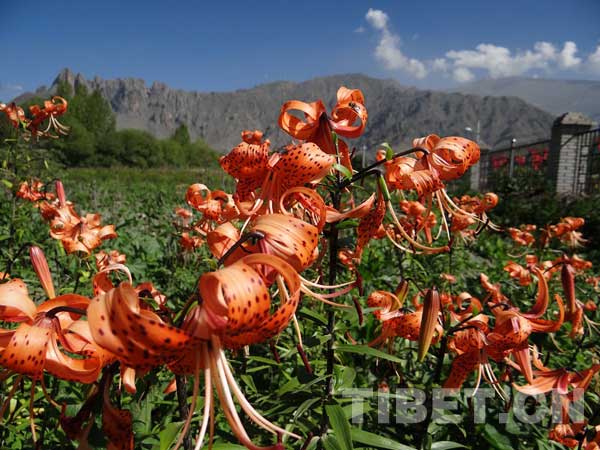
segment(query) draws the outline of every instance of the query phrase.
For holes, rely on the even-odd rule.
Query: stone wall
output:
[[[556,193],[564,195],[569,194],[582,194],[585,190],[587,171],[588,148],[581,145],[577,135],[591,130],[594,124],[591,119],[580,113],[569,112],[559,117],[553,123],[550,147],[548,174],[551,179],[555,181]]]
[[[589,153],[591,144],[590,139],[591,134],[587,132],[598,126],[593,120],[581,113],[569,112],[558,117],[554,122],[552,127],[548,158],[547,175],[555,187],[556,193],[562,195],[577,195],[585,193],[587,189]],[[490,179],[490,174],[493,169],[490,164],[490,160],[493,154],[500,154],[502,150],[486,150],[482,149],[480,161],[470,169],[470,185],[473,190],[481,190],[488,187],[493,189],[493,186],[487,186]],[[511,151],[511,158],[516,154]],[[519,147],[527,147],[531,144]],[[509,149],[502,149],[503,152]]]

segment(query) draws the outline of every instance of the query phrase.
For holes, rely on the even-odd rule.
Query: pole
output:
[[[512,178],[513,177],[514,169],[514,143],[515,145],[517,139],[513,138],[511,139],[510,156],[509,173],[509,177]]]
[[[362,148],[362,168],[364,169],[366,166],[366,150],[367,146],[365,145],[363,145]]]

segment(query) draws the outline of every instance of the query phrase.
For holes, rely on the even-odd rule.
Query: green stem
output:
[[[358,181],[371,174],[383,164],[388,161],[384,158],[383,160],[377,161],[359,171],[350,178],[340,182],[338,182],[338,188],[340,191],[344,189],[355,182]],[[413,148],[394,154],[391,160],[414,153],[417,151],[421,151],[428,154],[428,151],[424,149],[420,148]]]

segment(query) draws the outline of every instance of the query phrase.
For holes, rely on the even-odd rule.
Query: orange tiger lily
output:
[[[301,272],[312,264],[318,255],[319,229],[315,226],[290,215],[278,214],[266,214],[258,217],[249,230],[260,233],[265,237],[257,243],[263,253],[274,255],[289,263],[297,272]]]
[[[253,171],[256,167],[252,157],[245,152],[237,154],[238,146],[229,154],[221,158],[220,163],[226,172],[235,177],[237,181],[236,193],[234,197],[235,204],[243,216],[253,216],[260,212],[279,212],[280,201],[288,189],[300,187],[319,182],[330,170],[335,161],[335,156],[324,153],[315,143],[305,143],[297,145],[289,145],[279,152],[271,154],[267,161],[265,170],[260,172],[260,193],[255,192],[258,187],[255,178],[251,177],[247,179],[242,177],[246,167]],[[262,208],[266,201],[266,208]]]
[[[25,115],[24,110],[13,102],[7,105],[3,103],[0,103],[0,112],[4,113],[14,128],[18,128],[22,124],[26,126],[29,121],[28,120]]]
[[[339,151],[343,165],[351,170],[351,164],[347,144],[343,141],[338,139],[338,148],[336,149],[332,137],[332,131],[346,138],[357,138],[363,133],[368,117],[362,92],[357,89],[349,89],[342,86],[337,93],[337,102],[329,118],[325,106],[321,100],[310,103],[294,100],[286,102],[282,106],[278,122],[280,127],[294,138],[308,142],[316,143],[326,154],[335,155]],[[304,121],[289,112],[295,110],[304,113]]]
[[[422,230],[424,231],[427,243],[431,244],[433,241],[432,229],[437,225],[437,219],[434,213],[422,203],[418,201],[410,201],[404,200],[400,202],[400,207],[406,215],[406,217],[400,221],[406,231],[414,237]]]
[[[415,341],[419,340],[422,327],[423,315],[423,304],[419,304],[416,296],[413,300],[413,304],[417,309],[413,312],[403,312],[401,309],[408,292],[408,283],[404,282],[399,285],[396,295],[386,291],[374,291],[367,300],[368,307],[379,308],[379,311],[373,312],[382,323],[382,327],[381,334],[368,344],[370,346],[377,346],[381,345],[395,337],[402,337],[408,340]],[[435,322],[433,334],[430,342],[435,343],[440,339],[443,333],[443,328],[439,322]]]
[[[239,213],[230,195],[221,190],[211,191],[204,184],[197,183],[190,186],[186,193],[186,202],[195,209],[203,214],[202,219],[193,227],[204,235],[213,228],[212,222],[219,224],[237,217]]]
[[[108,440],[107,450],[134,450],[133,422],[133,418],[130,411],[116,408],[111,401],[109,391],[111,382],[105,382],[104,386],[102,402],[102,428]]]
[[[489,344],[486,337],[489,332],[488,317],[479,313],[482,304],[476,299],[465,293],[456,297],[455,301],[462,303],[466,298],[470,299],[470,306],[460,313],[456,313],[451,310],[450,315],[453,321],[457,323],[452,330],[448,340],[448,349],[457,354],[452,363],[450,372],[442,387],[450,389],[459,389],[473,371],[477,371],[477,380],[475,386],[475,391],[479,388],[482,378],[486,380],[503,399],[507,398],[490,364],[490,359],[499,361],[505,358],[508,352],[499,350]]]
[[[580,442],[580,435],[585,431],[586,423],[559,423],[549,432],[548,437],[549,439],[559,443],[569,448],[574,448],[578,446]],[[587,439],[584,439],[581,449],[596,450],[599,449],[597,443],[593,445],[588,445]],[[597,433],[595,440],[600,436]]]
[[[444,188],[443,182],[459,178],[473,164],[479,160],[479,147],[474,142],[461,138],[454,137],[440,138],[434,134],[413,140],[413,148],[426,150],[427,154],[417,151],[416,157],[410,156],[396,157],[384,163],[386,184],[390,190],[415,190],[420,198],[427,204],[432,205],[434,200],[442,212],[443,226],[450,240],[450,230],[444,214],[458,215],[470,217],[475,221],[482,222],[483,218],[476,214],[464,210],[450,198]],[[410,242],[412,246],[428,253],[434,253],[448,251],[447,247],[433,248],[421,245],[408,236],[392,209],[390,209],[396,225],[404,238]]]
[[[16,196],[25,200],[32,202],[37,202],[41,200],[50,200],[54,199],[54,194],[50,192],[44,192],[44,185],[41,181],[37,179],[33,179],[30,183],[25,181],[20,184],[19,189],[16,193]]]
[[[478,145],[473,141],[460,137],[449,137],[441,138],[434,134],[413,140],[413,147],[427,150],[428,152],[424,157],[429,162],[429,166],[436,172],[442,181],[450,181],[461,177],[466,171],[470,167],[478,161],[480,156],[480,150]]]
[[[120,253],[116,250],[113,250],[108,253],[102,250],[93,255],[96,262],[96,267],[98,271],[102,271],[108,267],[116,264],[120,264],[122,265],[126,263],[126,255]]]
[[[138,294],[129,282],[122,282],[119,286],[96,296],[91,302],[87,310],[88,321],[94,342],[115,355],[117,359],[125,365],[134,369],[145,370],[172,360],[181,352],[195,343],[195,339],[181,330],[166,323],[153,311],[146,307],[142,307]]]
[[[205,387],[205,404],[204,415],[196,448],[201,446],[210,418],[213,414],[212,399],[213,383],[222,407],[234,434],[243,445],[252,450],[262,449],[252,443],[234,405],[234,397],[251,420],[264,429],[276,434],[288,434],[294,437],[299,437],[269,422],[252,407],[237,384],[225,356],[224,348],[238,348],[270,339],[280,333],[288,324],[297,308],[300,292],[300,277],[291,265],[273,255],[255,254],[245,257],[217,271],[206,273],[200,279],[199,290],[202,302],[188,313],[182,326],[183,331],[201,340],[192,352],[171,362],[168,366],[176,373],[194,374],[194,393],[191,408],[193,412],[198,390],[199,370],[204,369]],[[271,312],[271,297],[267,288],[273,278],[277,284],[281,301],[278,310]],[[191,421],[190,415],[176,447],[178,447]],[[281,449],[282,445],[278,444],[264,449]]]
[[[101,245],[103,240],[112,239],[117,237],[114,225],[101,226],[100,221],[102,217],[98,214],[88,214],[84,217],[79,216],[75,211],[72,203],[66,201],[64,192],[64,188],[61,182],[57,180],[56,185],[58,203],[53,203],[43,202],[40,206],[40,211],[44,219],[50,223],[50,235],[55,239],[60,240],[67,253],[81,252],[88,255],[96,248]]]
[[[269,171],[268,163],[270,144],[269,140],[262,142],[262,133],[257,130],[254,133],[247,130],[242,132],[242,136],[243,142],[230,151],[227,155],[220,157],[219,162],[224,171],[233,177],[237,180],[236,189],[236,195],[240,201],[252,200],[252,193],[259,188],[260,188]]]
[[[81,359],[72,358],[61,351],[58,346],[59,341],[70,352],[83,354],[76,349],[70,346],[64,338],[65,333],[77,333],[77,327],[71,327],[82,314],[71,311],[85,311],[89,303],[89,299],[75,294],[70,294],[54,297],[54,289],[45,258],[41,252],[33,251],[32,260],[44,288],[50,298],[37,307],[29,297],[26,285],[19,279],[13,279],[0,286],[0,320],[8,322],[21,322],[17,329],[0,329],[0,364],[13,372],[30,376],[33,380],[39,380],[45,370],[57,377],[87,383],[95,381],[104,362],[100,354],[89,348],[89,358]]]
[[[179,243],[184,250],[190,252],[203,246],[204,242],[203,238],[198,236],[194,236],[187,232],[182,232]]]
[[[21,279],[14,279],[0,285],[0,321],[21,323],[15,328],[7,329],[0,328],[0,365],[8,370],[7,375],[13,373],[20,374],[14,383],[15,387],[23,375],[29,376],[34,382],[31,387],[30,412],[31,427],[34,443],[37,439],[33,419],[33,409],[35,382],[42,379],[44,371],[64,380],[92,383],[96,381],[101,370],[110,359],[103,350],[91,342],[83,346],[76,345],[77,341],[84,340],[87,330],[87,323],[79,319],[89,304],[89,299],[75,294],[70,294],[54,297],[54,288],[45,258],[40,250],[36,248],[32,252],[32,262],[46,292],[50,298],[37,307],[29,297],[27,288]],[[0,409],[0,419],[6,406],[14,393],[13,389]],[[59,342],[66,351],[84,358],[75,358],[62,351],[59,347]]]
[[[535,378],[529,381],[529,384],[521,386],[516,384],[513,384],[518,391],[524,394],[533,396],[547,393],[554,390],[561,396],[562,410],[562,418],[565,423],[568,418],[569,403],[578,401],[583,395],[585,391],[591,382],[593,377],[600,369],[600,364],[594,365],[588,369],[576,372],[570,372],[564,368],[553,370],[544,367],[538,359],[534,357],[534,361],[539,370],[535,371]]]
[[[295,269],[288,263],[273,255],[261,254],[254,254],[247,256],[220,270],[203,274],[199,284],[200,294],[203,301],[202,306],[197,310],[196,325],[194,335],[207,341],[213,334],[219,336],[226,348],[236,348],[270,339],[280,333],[288,324],[298,305],[301,285],[300,278]],[[267,286],[274,277],[277,282],[282,300],[279,308],[275,313],[270,313],[271,301]]]
[[[509,273],[509,277],[518,279],[521,286],[527,286],[531,284],[532,280],[531,273],[524,267],[513,261],[509,261],[507,265],[505,265],[504,270]]]
[[[536,240],[531,231],[535,231],[536,227],[535,225],[524,225],[519,229],[512,227],[508,228],[507,230],[515,244],[523,246],[531,246]]]
[[[583,246],[587,241],[583,237],[582,233],[577,230],[585,224],[585,219],[578,217],[564,217],[558,224],[549,226],[549,232],[551,237],[555,237],[572,248]]]
[[[48,100],[44,101],[44,107],[42,108],[38,105],[33,105],[29,108],[32,115],[32,119],[27,125],[27,129],[31,132],[34,137],[43,136],[54,138],[58,138],[59,135],[67,135],[70,128],[61,124],[56,118],[66,113],[68,102],[63,98],[59,96],[55,96]],[[42,131],[39,131],[39,126],[48,119],[48,125],[46,129]],[[49,131],[52,129],[58,133],[58,135],[54,135]]]

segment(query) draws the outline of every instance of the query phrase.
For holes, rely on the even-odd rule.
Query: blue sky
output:
[[[20,2],[0,0],[0,39],[3,49],[0,64],[0,99],[5,101],[23,92],[51,82],[63,66],[90,77],[97,75],[104,78],[133,77],[162,81],[173,87],[190,90],[219,91],[237,89],[277,80],[302,80],[317,76],[337,73],[360,72],[377,77],[394,78],[405,84],[432,88],[445,87],[480,78],[516,75],[600,80],[600,0],[545,1],[541,0],[470,1],[331,1],[194,1],[184,2],[104,0],[100,2],[74,1]]]

